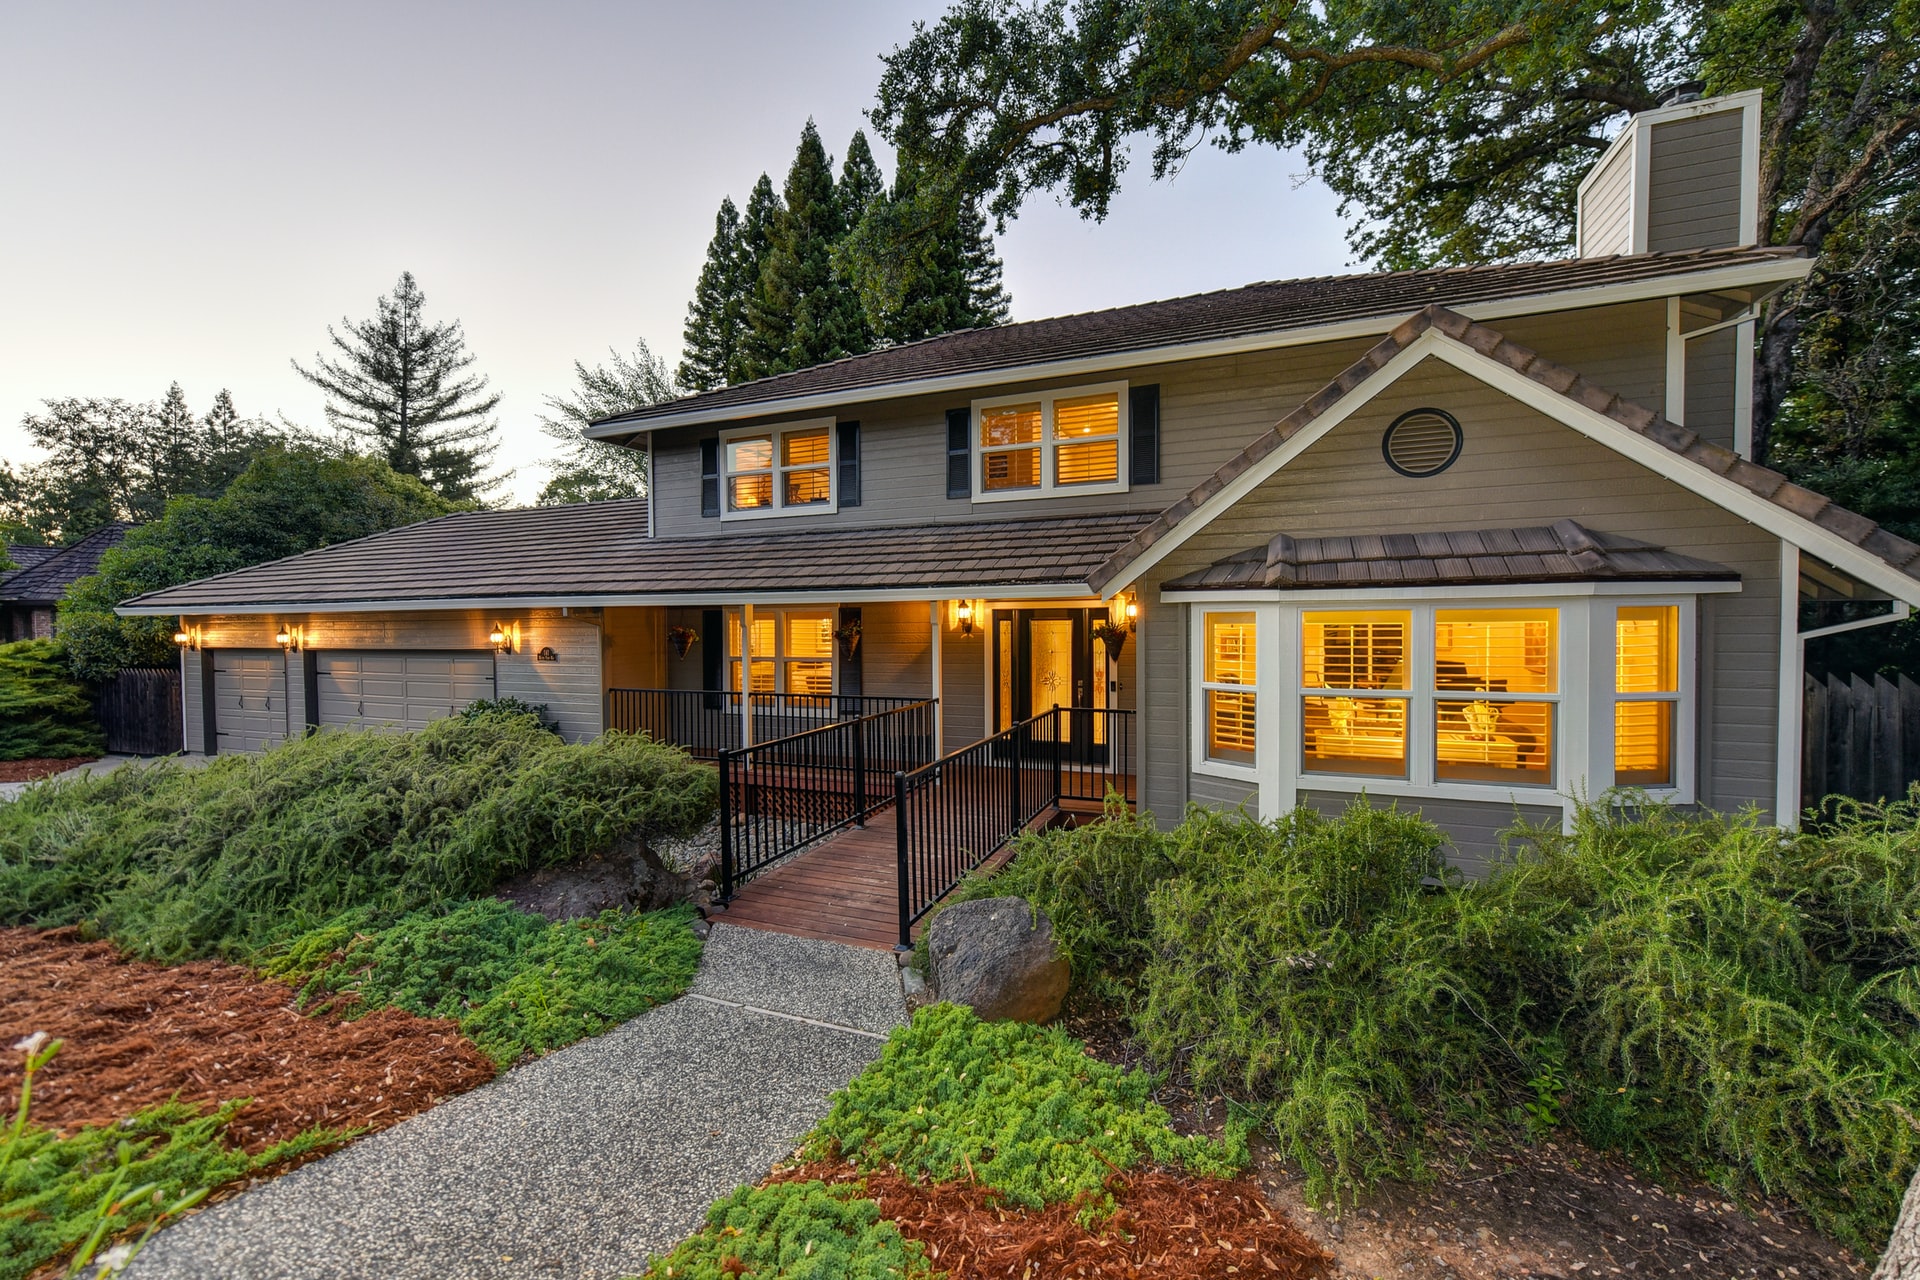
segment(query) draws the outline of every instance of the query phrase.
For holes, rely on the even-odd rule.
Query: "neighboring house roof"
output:
[[[127,522],[112,522],[70,546],[52,550],[32,564],[0,581],[0,602],[25,605],[49,605],[59,602],[71,582],[95,572],[104,553],[121,542],[128,531],[136,526]]]
[[[711,600],[716,591],[772,598],[821,592],[915,593],[1072,586],[1082,594],[1088,574],[1152,517],[1148,513],[847,529],[773,530],[691,538],[647,539],[644,500],[457,514],[137,597],[120,610],[130,614],[297,611],[310,609],[471,607],[495,603],[553,604],[642,603],[675,596]]]
[[[1373,322],[1359,331],[1377,333],[1408,313],[1434,303],[1472,310],[1477,304],[1587,291],[1699,275],[1700,281],[1674,281],[1682,291],[1710,288],[1717,274],[1752,281],[1804,275],[1807,263],[1796,248],[1741,248],[1444,268],[1279,281],[1102,311],[960,331],[640,408],[595,422],[587,434],[604,437],[683,423],[714,421],[783,409],[790,400],[872,398],[852,394],[877,390],[889,395],[932,389],[925,384],[971,380],[1031,367],[1126,355],[1181,358],[1204,354],[1206,344],[1334,326],[1342,322]]]
[[[10,560],[15,567],[0,576],[0,583],[18,572],[36,566],[48,558],[59,553],[60,548],[28,544],[8,544],[5,548],[6,558]]]
[[[1592,531],[1568,518],[1546,526],[1404,534],[1297,538],[1281,533],[1265,544],[1217,561],[1211,566],[1163,584],[1163,590],[1343,588],[1616,581],[1733,580],[1739,575],[1728,567],[1620,535]]]
[[[1561,420],[1805,550],[1912,603],[1920,601],[1920,546],[1700,436],[1447,308],[1430,305],[1403,322],[1359,360],[1154,519],[1087,580],[1102,596],[1132,581],[1183,541],[1382,387],[1426,358],[1437,357]]]

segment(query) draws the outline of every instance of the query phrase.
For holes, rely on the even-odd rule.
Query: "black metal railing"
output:
[[[676,744],[698,758],[715,760],[721,752],[740,748],[748,739],[740,692],[615,688],[606,692],[606,726],[629,732],[644,732],[655,739]],[[749,697],[753,743],[791,736],[822,725],[915,705],[923,700],[911,697],[753,693]]]
[[[894,780],[899,927],[899,946],[911,946],[911,928],[971,871],[984,864],[1039,817],[1065,800],[1104,801],[1112,792],[1133,803],[1132,711],[1056,707],[917,769],[901,771]]]
[[[831,833],[864,823],[869,815],[894,801],[893,776],[919,769],[935,757],[936,702],[921,700],[851,719],[833,721],[795,734],[720,752],[721,900],[729,900],[740,885],[766,868]]]

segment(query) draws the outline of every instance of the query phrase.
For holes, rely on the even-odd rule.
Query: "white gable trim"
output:
[[[1433,357],[1611,449],[1718,506],[1900,600],[1920,605],[1920,583],[1865,550],[1590,408],[1430,327],[1353,392],[1202,504],[1182,522],[1099,587],[1106,594],[1131,585],[1241,499],[1426,358]]]

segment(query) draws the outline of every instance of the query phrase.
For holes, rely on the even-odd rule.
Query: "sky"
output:
[[[640,339],[677,364],[684,314],[723,195],[740,202],[763,169],[779,184],[809,116],[837,161],[871,101],[884,54],[945,8],[941,3],[462,3],[0,3],[0,457],[19,465],[34,456],[20,420],[48,398],[82,395],[156,401],[177,379],[197,413],[227,387],[242,413],[322,426],[323,394],[292,371],[326,344],[328,324],[367,316],[404,269],[415,272],[431,319],[456,318],[495,390],[509,497],[531,501],[552,448],[536,425],[546,396],[570,389],[574,359],[596,362]],[[1174,180],[1155,183],[1137,166],[1104,222],[1090,223],[1046,194],[1031,200],[999,242],[1016,321],[1353,267],[1333,198],[1298,156],[1266,148],[1231,156],[1203,147]],[[890,173],[891,153],[868,131]]]

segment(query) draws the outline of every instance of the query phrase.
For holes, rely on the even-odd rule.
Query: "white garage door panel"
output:
[[[494,663],[491,653],[425,653],[402,651],[340,651],[315,654],[319,721],[323,725],[368,727],[386,725],[415,730],[458,711],[472,701],[494,697]]]
[[[286,675],[283,656],[272,650],[216,650],[213,657],[214,677],[214,709],[218,751],[223,752],[264,750],[283,741],[287,731]]]

